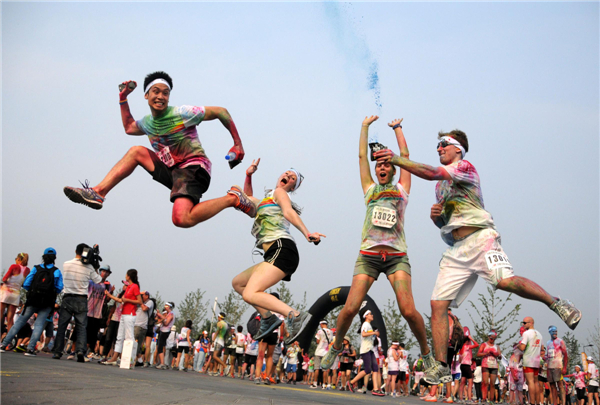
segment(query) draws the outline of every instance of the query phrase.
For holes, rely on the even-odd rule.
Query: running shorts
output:
[[[545,383],[547,382],[547,378],[542,376],[538,374],[538,381]]]
[[[219,343],[215,343],[214,348],[214,356],[219,357],[221,357],[221,355],[223,351],[224,347]]]
[[[321,368],[321,361],[323,357],[324,356],[316,356],[315,354],[314,359],[314,370],[320,370]]]
[[[432,295],[431,300],[438,301],[452,300],[450,306],[456,308],[464,301],[474,286],[479,276],[495,288],[500,281],[514,276],[512,267],[506,257],[501,246],[501,238],[498,232],[490,227],[475,232],[457,241],[443,253],[440,263],[440,269]]]
[[[290,281],[292,275],[297,269],[299,262],[299,254],[295,242],[290,239],[282,238],[274,241],[264,254],[264,261],[273,265],[286,274],[282,281]]]
[[[498,373],[498,368],[483,368],[482,366],[482,373],[485,372],[489,373],[491,375],[497,375]]]
[[[258,341],[267,343],[268,346],[276,345],[278,341],[278,333],[269,333],[268,335],[263,338]]]
[[[377,280],[380,274],[380,273],[385,273],[386,277],[398,271],[403,271],[409,275],[411,275],[411,268],[408,257],[407,255],[399,256],[388,256],[375,255],[373,256],[360,253],[355,263],[354,272],[353,276],[360,274],[365,274]]]
[[[339,370],[341,372],[351,371],[353,367],[353,362],[349,363],[340,363]]]
[[[380,370],[379,369],[375,355],[372,351],[368,351],[367,353],[361,354],[361,358],[363,361],[363,366],[364,370],[367,375],[373,372],[377,372]]]
[[[406,372],[404,371],[399,371],[398,378],[398,380],[402,382],[403,381],[406,379]]]
[[[258,356],[254,355],[245,354],[244,362],[249,366],[257,364],[256,363],[257,357]]]
[[[178,353],[182,353],[187,354],[189,353],[190,347],[188,346],[179,346],[177,349]]]
[[[395,376],[393,375],[397,376],[399,373],[399,371],[397,370],[388,370],[388,375]]]
[[[452,375],[452,380],[456,381],[460,381],[461,377],[461,373],[455,373],[453,374]]]
[[[548,368],[547,373],[547,378],[549,383],[553,383],[562,381],[561,380],[561,372],[562,370],[558,368]]]
[[[585,388],[576,388],[577,398],[579,400],[585,399],[586,395],[585,394]]]
[[[224,350],[224,355],[227,356],[235,356],[236,354],[236,348],[234,347],[235,348],[226,347]]]
[[[470,365],[466,364],[461,364],[460,368],[461,374],[461,376],[466,378],[467,380],[473,378],[473,373]]]
[[[158,338],[158,342],[157,347],[158,352],[161,353],[163,348],[166,346],[166,342],[170,333],[170,331],[168,332],[164,332],[160,331]]]
[[[591,394],[598,393],[598,391],[599,387],[597,386],[587,385],[588,394]]]
[[[534,375],[534,377],[539,375],[539,368],[524,367],[523,370],[524,373],[533,373]]]
[[[198,204],[203,194],[209,187],[211,178],[209,173],[200,165],[191,165],[184,168],[180,168],[175,166],[170,168],[162,162],[155,152],[149,151],[155,168],[153,172],[149,172],[155,180],[171,190],[170,201],[173,202],[178,198],[183,197],[189,198],[194,204]]]

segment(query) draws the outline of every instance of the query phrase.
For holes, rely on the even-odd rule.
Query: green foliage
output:
[[[435,354],[434,349],[432,333],[431,317],[427,314],[423,314],[423,315],[426,319],[425,326],[426,336],[428,345],[433,354]]]
[[[569,373],[574,372],[575,365],[580,364],[581,357],[580,352],[581,354],[580,346],[577,340],[574,335],[569,331],[561,338],[564,340],[567,350],[568,355],[568,359],[567,372]]]
[[[224,312],[226,315],[226,321],[230,324],[236,326],[240,323],[241,317],[248,308],[248,304],[245,303],[241,297],[236,291],[232,289],[222,302],[218,302],[217,304],[219,312]]]
[[[207,314],[208,302],[204,300],[205,292],[198,288],[197,290],[187,293],[183,300],[178,304],[177,311],[178,315],[175,324],[178,330],[182,328],[187,320],[191,320],[193,325],[192,329],[196,332],[205,319]]]
[[[297,303],[293,300],[293,295],[287,287],[285,282],[281,281],[277,286],[276,292],[279,294],[281,301],[285,303],[292,308],[299,311],[306,311],[307,307],[306,296],[306,292],[304,292],[303,299],[301,302]],[[283,314],[281,315],[287,316],[287,314]],[[272,290],[269,291],[272,292]]]
[[[584,350],[588,356],[593,356],[597,362],[600,357],[600,324],[597,318],[596,323],[593,328],[593,329],[589,334],[589,336],[586,341],[588,345],[591,345],[591,347],[585,347]]]
[[[478,306],[473,301],[469,301],[470,305],[477,315],[474,317],[469,310],[468,313],[473,323],[474,327],[471,331],[474,339],[480,343],[488,340],[488,333],[491,329],[495,330],[498,336],[496,343],[503,352],[506,345],[511,347],[515,340],[519,332],[518,327],[514,327],[513,323],[518,320],[519,312],[521,308],[521,304],[512,306],[512,294],[509,294],[505,300],[499,297],[496,290],[487,286],[488,295],[478,294]],[[504,311],[508,311],[506,314],[500,315]],[[513,327],[514,333],[510,332]]]
[[[164,306],[165,302],[162,298],[158,290],[153,296],[153,297],[156,301],[156,309],[157,311],[162,313],[163,309],[164,311]],[[114,295],[117,295],[116,291]]]
[[[404,348],[408,351],[417,343],[411,331],[410,331],[407,323],[403,321],[399,308],[395,300],[388,299],[386,306],[385,306],[382,314],[386,328],[388,344],[391,345],[391,342],[395,340],[405,344]]]

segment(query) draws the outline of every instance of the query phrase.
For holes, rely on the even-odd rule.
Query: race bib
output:
[[[494,357],[489,356],[487,360],[487,364],[488,368],[497,368],[498,364],[497,361],[498,360]]]
[[[485,259],[489,270],[492,271],[502,268],[513,268],[509,261],[507,257],[503,252],[497,251],[488,251],[485,255]]]
[[[397,213],[395,210],[388,208],[375,206],[373,210],[372,223],[376,226],[386,228],[392,228],[396,224],[397,220]]]
[[[555,352],[554,348],[548,348],[547,355],[547,357],[551,359],[555,357]]]
[[[162,162],[168,167],[170,167],[174,166],[175,162],[170,152],[170,148],[166,146],[161,149],[161,150],[157,152],[157,155]]]

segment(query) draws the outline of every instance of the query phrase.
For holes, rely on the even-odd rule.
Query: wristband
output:
[[[126,99],[125,100],[121,100],[120,99],[119,104],[122,105],[128,102],[128,100]]]
[[[402,127],[400,123],[397,124],[392,127],[394,130],[398,128],[401,128],[402,130]]]

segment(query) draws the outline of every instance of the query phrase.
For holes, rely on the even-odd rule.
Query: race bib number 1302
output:
[[[509,261],[505,253],[498,251],[488,251],[485,255],[486,263],[489,269],[493,271],[502,268],[513,268]]]

